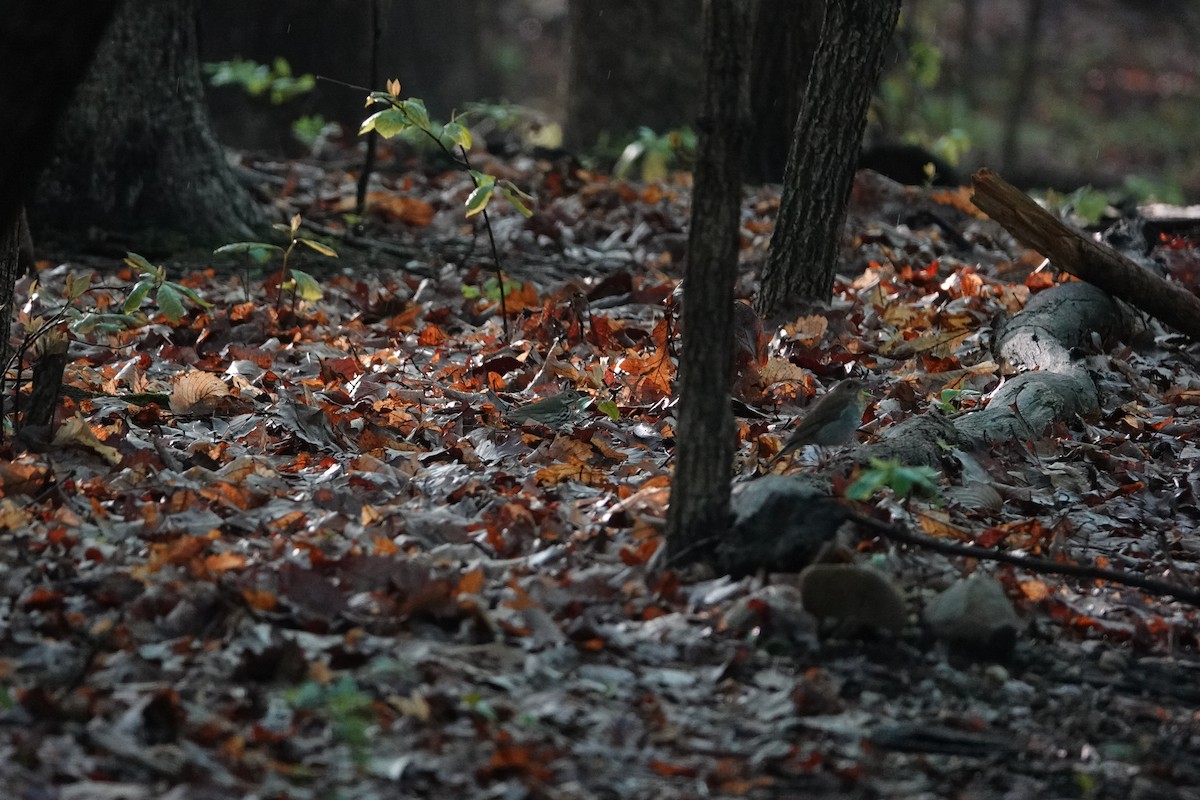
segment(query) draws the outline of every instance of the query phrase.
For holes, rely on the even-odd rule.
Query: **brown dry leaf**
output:
[[[1041,601],[1050,596],[1050,590],[1045,582],[1038,580],[1031,580],[1020,583],[1020,588],[1023,594],[1029,599],[1035,601]]]
[[[122,459],[120,453],[116,449],[104,444],[97,438],[88,424],[77,411],[74,417],[68,418],[55,434],[53,444],[57,446],[73,445],[93,452],[112,465],[119,465]]]
[[[197,370],[191,370],[180,376],[175,382],[169,400],[169,405],[172,412],[178,415],[201,416],[214,414],[224,398],[229,397],[230,393],[228,388],[222,380],[214,374]]]
[[[245,555],[229,552],[208,556],[204,561],[205,570],[210,573],[222,573],[230,570],[242,568],[246,566],[246,560]]]
[[[412,197],[384,192],[372,192],[367,195],[368,210],[374,212],[387,219],[402,222],[419,227],[426,227],[432,222],[435,211],[429,203]],[[349,203],[348,211],[353,211],[353,203]],[[354,197],[348,197],[347,202],[352,201]]]
[[[211,544],[206,537],[188,536],[169,542],[151,544],[151,555],[146,567],[151,573],[166,565],[180,566],[186,564],[201,553]]]
[[[785,334],[788,338],[805,343],[817,342],[823,336],[828,328],[828,318],[823,315],[813,315],[811,316],[801,317],[784,327]]]
[[[45,466],[34,464],[26,464],[0,459],[0,491],[6,496],[17,494],[27,494],[40,490],[46,483],[49,472]]]
[[[484,587],[486,579],[482,569],[477,568],[464,574],[460,579],[455,591],[455,595],[470,594],[478,594]]]
[[[431,706],[419,692],[414,691],[407,697],[393,695],[386,698],[387,704],[401,715],[411,717],[423,722],[428,721],[431,716]]]
[[[275,609],[278,604],[278,598],[276,594],[268,590],[262,589],[243,589],[241,593],[243,598],[250,607],[256,610],[263,611],[270,611]]]
[[[766,364],[759,372],[759,376],[764,385],[769,386],[776,383],[789,382],[803,383],[807,380],[805,370],[790,361],[773,355],[768,360]]]
[[[959,528],[949,522],[949,515],[943,511],[929,510],[921,514],[919,518],[919,524],[922,530],[929,535],[936,538],[947,538],[966,541],[970,538]]]
[[[607,471],[581,464],[557,464],[539,470],[536,474],[536,482],[542,486],[553,486],[566,481],[573,481],[591,486],[604,487],[609,484],[609,476]]]
[[[33,515],[27,510],[18,506],[7,497],[0,500],[0,530],[18,531],[26,528],[33,521]]]

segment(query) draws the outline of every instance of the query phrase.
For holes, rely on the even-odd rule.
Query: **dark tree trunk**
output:
[[[1019,49],[1020,67],[1015,71],[1005,120],[1001,149],[1001,165],[1004,170],[1013,171],[1019,159],[1019,136],[1022,121],[1033,96],[1038,74],[1038,53],[1042,32],[1042,21],[1045,4],[1043,0],[1028,0],[1024,34]]]
[[[0,374],[6,369],[11,351],[10,330],[16,281],[22,269],[22,238],[29,235],[22,223],[21,204],[26,201],[37,174],[48,154],[49,138],[44,132],[53,128],[73,90],[89,64],[97,44],[116,7],[116,0],[99,0],[82,4],[57,0],[17,0],[6,4],[0,17],[0,117],[5,121],[0,127]],[[3,395],[0,391],[0,417],[3,409]]]
[[[756,306],[762,316],[773,319],[800,306],[806,300],[825,300],[830,296],[846,214],[847,199],[859,153],[870,100],[882,69],[883,56],[899,15],[900,0],[830,0],[802,109],[791,144],[781,203]]]
[[[262,236],[265,217],[236,180],[208,123],[198,67],[193,8],[191,0],[130,1],[122,6],[98,50],[95,64],[73,100],[54,140],[52,160],[39,185],[33,208],[35,232],[41,225],[61,235],[82,239],[95,227],[146,250],[171,249]]]
[[[678,382],[679,395],[676,463],[667,522],[668,552],[677,555],[728,524],[731,467],[734,453],[733,422],[730,399],[733,365],[733,291],[737,273],[741,195],[741,150],[748,124],[747,80],[753,3],[746,0],[706,0],[704,11],[704,108],[697,122],[700,137],[695,174],[683,311],[683,339]]]
[[[6,4],[0,17],[0,116],[5,121],[0,127],[0,231],[13,224],[38,172],[47,158],[50,144],[46,131],[52,128],[66,106],[66,101],[91,61],[97,44],[117,4],[114,0],[100,0],[81,4],[59,0],[15,0]]]
[[[979,0],[962,0],[962,15],[961,56],[958,60],[956,71],[961,92],[968,111],[974,113],[978,106],[979,78],[980,74],[979,63],[978,31],[979,21]]]
[[[647,126],[659,133],[690,124],[699,110],[700,100],[696,78],[702,71],[700,47],[700,0],[671,0],[667,2],[646,2],[642,0],[570,0],[568,11],[569,64],[568,69],[567,118],[564,133],[569,147],[590,148],[606,134],[619,138],[634,133],[639,126]]]
[[[824,0],[759,0],[753,40],[750,85],[750,114],[755,123],[748,132],[744,162],[745,171],[744,180],[749,183],[781,182],[783,178],[792,137],[801,107],[814,52],[818,44],[824,10]]]

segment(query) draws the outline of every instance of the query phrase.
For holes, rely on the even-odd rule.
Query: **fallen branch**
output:
[[[1004,563],[1025,568],[1040,574],[1056,574],[1110,582],[1143,590],[1157,596],[1170,596],[1183,603],[1200,608],[1200,591],[1170,582],[1105,568],[1023,556],[978,546],[949,542],[914,533],[900,526],[880,520],[846,508],[847,518],[890,539],[944,554]]]
[[[1195,340],[1200,342],[1200,299],[1178,285],[1164,280],[1113,250],[1070,227],[1043,209],[1026,194],[987,169],[981,169],[972,176],[973,203],[1023,243],[1050,259],[1055,266],[1135,306]]]

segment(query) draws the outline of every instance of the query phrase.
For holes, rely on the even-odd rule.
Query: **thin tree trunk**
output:
[[[668,552],[676,555],[728,524],[731,467],[734,453],[733,424],[730,396],[733,374],[733,291],[737,273],[741,196],[741,150],[748,126],[748,66],[753,0],[707,0],[704,9],[704,49],[706,69],[702,112],[697,122],[700,138],[695,174],[683,311],[683,336],[678,385],[679,396],[676,464],[667,523]]]
[[[807,300],[826,300],[830,296],[846,214],[846,205],[865,126],[868,107],[882,69],[883,56],[899,15],[900,0],[830,0],[802,109],[791,145],[780,208],[756,306],[762,316],[772,319],[799,307]]]
[[[1012,171],[1016,166],[1019,156],[1019,136],[1022,120],[1033,96],[1038,72],[1038,51],[1040,42],[1043,13],[1045,7],[1044,0],[1028,0],[1025,29],[1019,51],[1020,66],[1013,79],[1012,90],[1008,106],[1001,149],[1001,166],[1006,171]]]
[[[745,181],[753,184],[783,181],[791,139],[802,104],[813,55],[819,42],[824,6],[823,0],[760,0],[755,20],[750,83],[750,114],[755,123],[748,132],[744,159]]]

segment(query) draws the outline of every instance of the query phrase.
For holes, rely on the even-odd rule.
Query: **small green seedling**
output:
[[[321,242],[300,235],[301,215],[295,214],[288,225],[274,224],[273,229],[288,234],[290,241],[286,249],[277,245],[261,242],[238,242],[225,245],[215,250],[213,254],[245,254],[258,264],[264,264],[276,253],[282,254],[281,281],[279,287],[279,299],[284,293],[291,290],[293,310],[297,299],[314,302],[323,298],[323,292],[318,281],[311,274],[289,267],[289,261],[295,248],[301,244],[325,256],[337,258],[337,252]]]
[[[349,746],[355,761],[361,765],[367,760],[370,741],[369,732],[375,721],[374,702],[371,696],[360,689],[352,677],[344,676],[335,683],[326,686],[309,680],[284,695],[294,708],[314,711],[322,714],[327,720],[335,737]]]
[[[964,405],[975,401],[982,396],[981,392],[969,389],[943,389],[938,396],[938,407],[944,414],[951,414],[962,410]]]
[[[695,133],[689,129],[671,130],[664,134],[658,134],[648,127],[641,127],[635,140],[625,147],[614,168],[614,175],[619,178],[627,178],[636,163],[641,162],[640,179],[647,182],[662,180],[666,178],[670,164],[680,161],[689,161],[694,157],[697,141]]]
[[[503,284],[500,260],[488,214],[488,204],[497,193],[525,217],[533,216],[527,201],[534,199],[507,180],[498,180],[494,177],[472,169],[468,154],[473,142],[470,130],[457,118],[437,127],[431,121],[423,101],[418,98],[400,98],[400,81],[392,79],[387,82],[387,92],[370,92],[367,105],[384,105],[384,109],[371,114],[362,124],[358,133],[362,135],[373,131],[385,138],[416,133],[433,142],[454,162],[469,173],[475,187],[466,200],[466,217],[480,215],[487,229],[497,288]],[[499,295],[504,335],[508,339],[508,323],[505,296],[507,292],[501,291]]]
[[[142,274],[142,278],[134,285],[122,307],[124,314],[130,314],[140,309],[149,295],[153,293],[155,302],[162,314],[173,324],[178,323],[184,316],[184,300],[188,300],[203,308],[211,308],[212,304],[202,299],[194,290],[175,282],[166,279],[166,273],[163,267],[153,265],[140,255],[130,252],[124,262]]]
[[[476,299],[484,297],[491,300],[498,300],[500,296],[499,284],[496,278],[492,277],[485,281],[482,288],[463,284],[461,290],[465,299]],[[504,296],[510,295],[521,288],[521,283],[505,278],[504,283]]]
[[[204,64],[203,69],[210,77],[209,82],[214,87],[239,86],[255,98],[268,93],[272,104],[279,105],[311,91],[316,84],[313,74],[294,75],[286,59],[276,58],[271,66],[248,60],[240,59]]]
[[[846,497],[853,500],[866,501],[882,488],[889,488],[897,497],[907,497],[913,494],[918,494],[936,500],[940,494],[937,481],[940,476],[937,471],[927,466],[910,467],[902,465],[897,461],[872,458],[870,468],[862,472],[858,478],[846,491]]]

